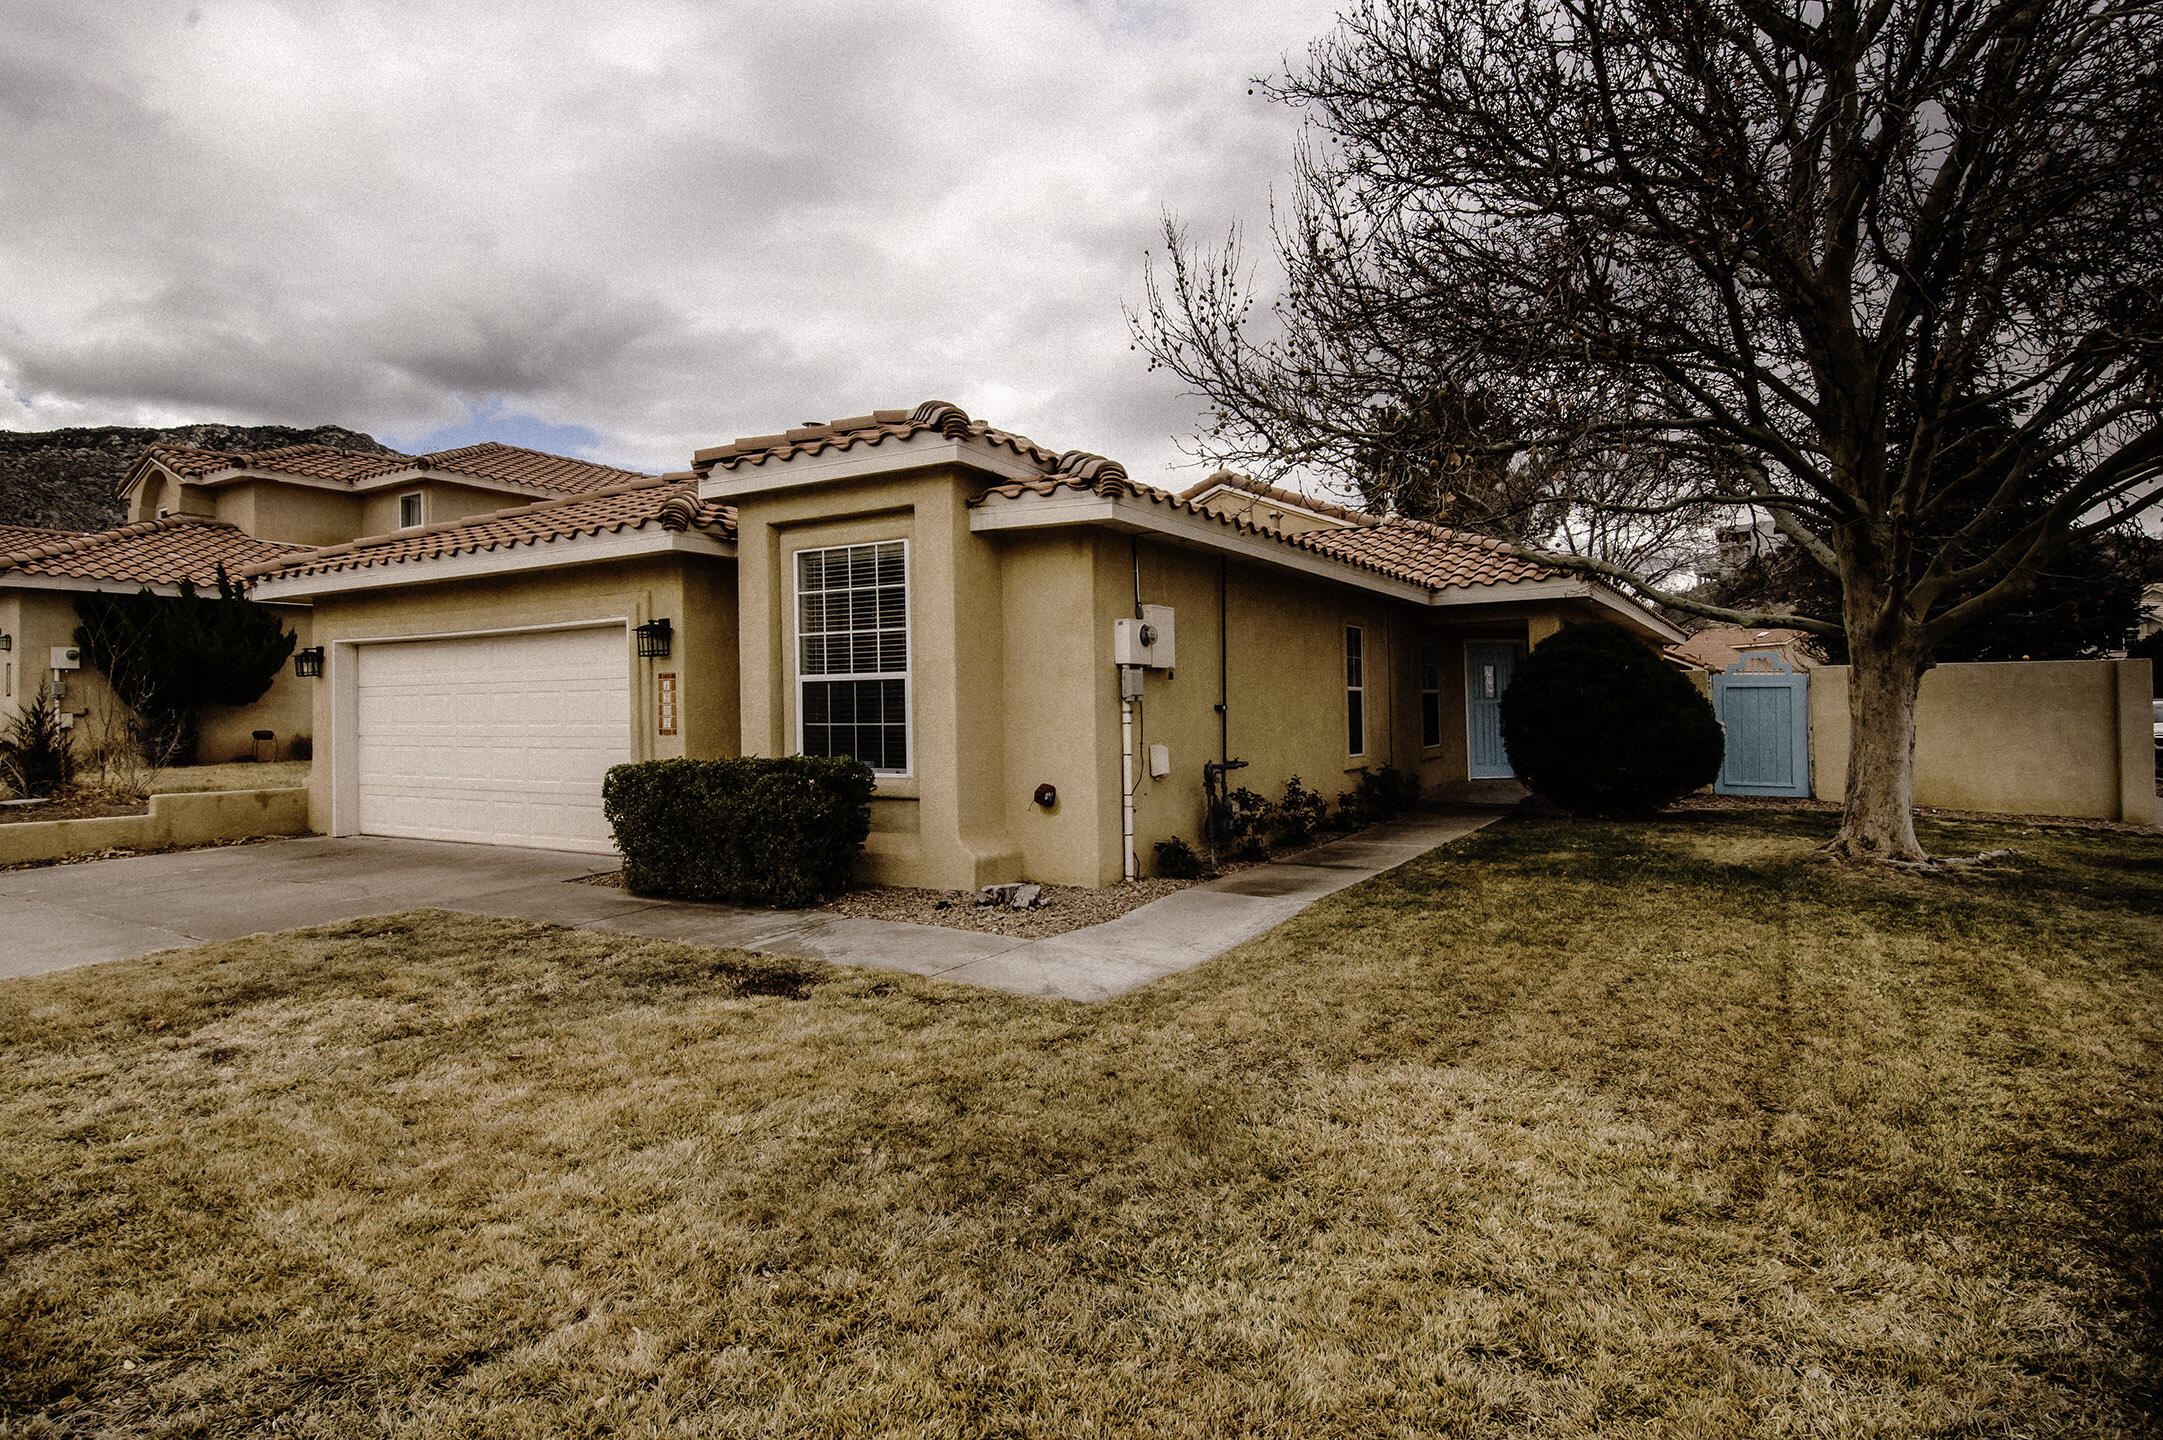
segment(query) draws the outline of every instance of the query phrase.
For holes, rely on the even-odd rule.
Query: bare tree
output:
[[[2102,0],[1365,0],[1271,93],[1313,115],[1277,240],[1287,283],[1263,318],[1235,236],[1221,252],[1196,251],[1168,224],[1173,254],[1136,326],[1145,347],[1211,402],[1213,450],[1229,461],[1357,472],[1402,440],[1375,416],[1416,413],[1436,395],[1476,395],[1480,424],[1459,426],[1449,463],[1503,460],[1539,503],[1504,503],[1493,517],[1529,552],[1713,618],[1845,634],[1853,660],[1853,747],[1836,853],[1859,860],[1922,861],[1911,820],[1915,697],[1937,646],[2013,602],[2067,544],[2158,504],[2163,463],[2163,7]],[[1782,537],[1838,581],[1838,614],[1727,610],[1691,601],[1594,545],[1559,554],[1539,528],[1558,507],[1618,524],[1770,514]],[[1999,444],[1957,446],[1986,416],[2004,421]],[[1424,463],[1406,444],[1400,472]]]

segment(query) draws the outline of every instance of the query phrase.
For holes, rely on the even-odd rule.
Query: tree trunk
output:
[[[1913,821],[1914,757],[1917,697],[1927,663],[1913,643],[1854,647],[1850,680],[1850,750],[1841,827],[1826,849],[1837,857],[1860,862],[1924,863],[1929,859],[1916,838]]]

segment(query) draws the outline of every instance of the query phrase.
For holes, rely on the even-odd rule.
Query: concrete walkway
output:
[[[0,977],[26,975],[257,933],[422,908],[507,917],[915,973],[1027,995],[1100,1000],[1201,963],[1262,933],[1323,897],[1490,823],[1496,812],[1424,813],[1164,897],[1110,922],[1055,938],[1032,940],[814,912],[751,910],[636,897],[608,887],[564,883],[617,865],[614,857],[368,837],[304,839],[0,873]]]

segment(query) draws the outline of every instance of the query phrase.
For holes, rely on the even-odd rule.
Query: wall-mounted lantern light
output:
[[[634,631],[637,643],[637,654],[642,658],[668,658],[671,652],[672,627],[669,618],[659,618],[637,626]]]
[[[13,636],[10,634],[0,634],[0,652],[11,652],[13,648]]]
[[[323,675],[324,648],[319,645],[301,649],[295,652],[293,658],[295,675],[300,678],[319,678]]]

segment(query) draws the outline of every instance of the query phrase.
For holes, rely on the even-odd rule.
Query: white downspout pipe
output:
[[[1123,879],[1130,882],[1139,879],[1135,840],[1135,807],[1134,700],[1130,691],[1139,689],[1139,667],[1123,666],[1119,670],[1121,687],[1122,785],[1121,817],[1123,858]]]

